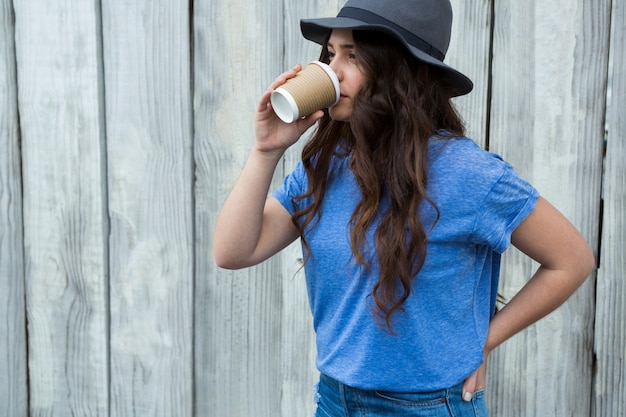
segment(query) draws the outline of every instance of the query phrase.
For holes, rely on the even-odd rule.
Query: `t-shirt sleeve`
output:
[[[510,246],[512,233],[535,208],[539,193],[533,186],[519,176],[510,165],[503,163],[503,173],[493,185],[481,205],[476,221],[473,233],[478,240],[484,242],[497,252],[502,253]]]
[[[292,215],[299,209],[297,200],[294,200],[294,197],[304,194],[307,188],[307,177],[302,162],[300,161],[292,172],[285,177],[281,186],[272,193],[272,196],[278,200],[287,210]]]

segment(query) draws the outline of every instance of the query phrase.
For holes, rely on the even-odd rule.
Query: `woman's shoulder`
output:
[[[465,137],[453,138],[444,136],[431,139],[429,146],[429,164],[436,169],[442,169],[446,171],[453,171],[459,174],[465,173],[470,175],[477,174],[482,174],[486,175],[490,173],[496,174],[509,166],[499,155],[488,151],[480,147],[475,141],[470,138]]]

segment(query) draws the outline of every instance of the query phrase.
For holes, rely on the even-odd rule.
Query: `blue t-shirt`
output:
[[[361,195],[350,167],[350,157],[338,157],[333,161],[319,223],[305,233],[312,254],[305,266],[306,283],[316,336],[318,371],[352,387],[403,392],[428,391],[451,387],[464,379],[482,364],[488,325],[494,309],[499,277],[500,255],[510,244],[511,233],[534,209],[539,193],[497,155],[482,150],[470,139],[432,139],[429,144],[428,194],[438,208],[440,217],[429,236],[426,261],[413,282],[411,294],[403,305],[405,312],[396,312],[392,317],[393,336],[374,315],[371,291],[377,280],[378,269],[375,257],[370,257],[371,272],[357,265],[351,251],[348,221]],[[273,195],[292,214],[307,202],[292,199],[306,191],[308,179],[300,163]],[[434,218],[433,207],[424,203],[419,216],[427,231]]]

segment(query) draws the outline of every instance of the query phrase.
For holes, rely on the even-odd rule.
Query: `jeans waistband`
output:
[[[335,390],[339,390],[340,387],[363,391],[376,391],[374,390],[366,390],[353,387],[344,384],[325,374],[321,373],[320,377],[323,381],[326,384],[330,387]],[[446,389],[441,389],[430,391],[423,391],[422,393],[429,394],[436,393],[440,393],[444,394],[449,393],[454,394],[462,392],[462,388],[463,382],[459,383]],[[410,391],[410,393],[421,393],[420,391]],[[386,390],[379,390],[382,391],[388,391]],[[402,393],[399,390],[398,393]]]

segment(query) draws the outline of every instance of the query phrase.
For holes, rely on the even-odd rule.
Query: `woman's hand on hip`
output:
[[[487,354],[485,354],[484,360],[481,366],[464,381],[463,386],[462,393],[464,401],[471,401],[473,397],[475,392],[486,388],[486,380]]]

